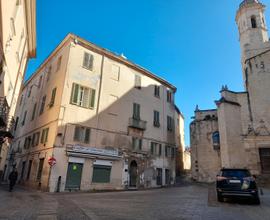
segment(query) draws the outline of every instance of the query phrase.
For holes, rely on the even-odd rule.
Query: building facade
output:
[[[16,164],[19,172],[19,181],[23,184],[36,188],[53,192],[57,191],[74,190],[123,189],[130,187],[155,187],[173,184],[175,179],[175,159],[179,141],[176,134],[176,113],[174,101],[175,87],[167,82],[139,66],[129,61],[123,56],[116,55],[70,33],[58,46],[24,85],[20,95],[19,103],[16,110],[15,137],[12,148],[15,153],[15,157],[11,164]]]
[[[5,166],[8,150],[9,152],[9,142],[7,141],[7,137],[12,137],[12,130],[14,123],[13,117],[14,115],[17,102],[27,63],[29,59],[35,57],[36,53],[36,15],[35,0],[1,0],[0,3],[0,75],[0,149],[0,180],[2,179],[6,170],[6,166]]]
[[[238,92],[230,91],[226,85],[222,87],[220,100],[216,101],[217,109],[207,110],[201,110],[197,107],[195,111],[194,121],[190,124],[192,161],[192,175],[195,180],[210,182],[215,180],[215,176],[221,167],[232,168],[246,168],[250,169],[252,173],[258,175],[261,180],[269,181],[270,165],[270,101],[269,97],[270,81],[270,44],[268,36],[266,21],[264,14],[265,6],[257,0],[244,0],[240,5],[236,17],[239,32],[241,51],[241,58],[244,88],[244,92]]]

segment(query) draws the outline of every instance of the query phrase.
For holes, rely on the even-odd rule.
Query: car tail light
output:
[[[227,178],[222,176],[217,176],[216,180],[219,181],[227,180]]]

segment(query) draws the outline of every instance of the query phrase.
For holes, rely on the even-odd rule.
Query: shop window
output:
[[[110,183],[111,170],[111,166],[98,165],[94,165],[93,168],[93,173],[92,182],[95,183]]]

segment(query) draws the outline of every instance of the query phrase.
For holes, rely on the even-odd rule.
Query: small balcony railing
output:
[[[9,118],[8,119],[9,111],[9,107],[5,97],[0,97],[0,127],[2,128],[6,128],[8,124]]]
[[[146,130],[146,126],[147,122],[139,119],[136,119],[132,117],[133,118],[129,118],[129,127],[136,128],[142,130]]]

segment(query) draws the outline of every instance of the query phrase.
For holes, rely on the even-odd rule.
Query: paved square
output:
[[[166,188],[152,190],[102,193],[62,193],[56,194],[28,191],[16,188],[12,193],[7,192],[7,188],[2,186],[0,189],[0,219],[39,219],[45,220],[66,219],[117,220],[162,220],[166,219],[179,220],[203,219],[208,220],[224,219],[229,220],[258,220],[263,219],[268,220],[270,215],[270,189],[264,188],[264,194],[261,198],[261,206],[254,205],[246,201],[230,201],[223,203],[218,203],[216,200],[213,186],[194,184],[190,184],[182,187]]]

